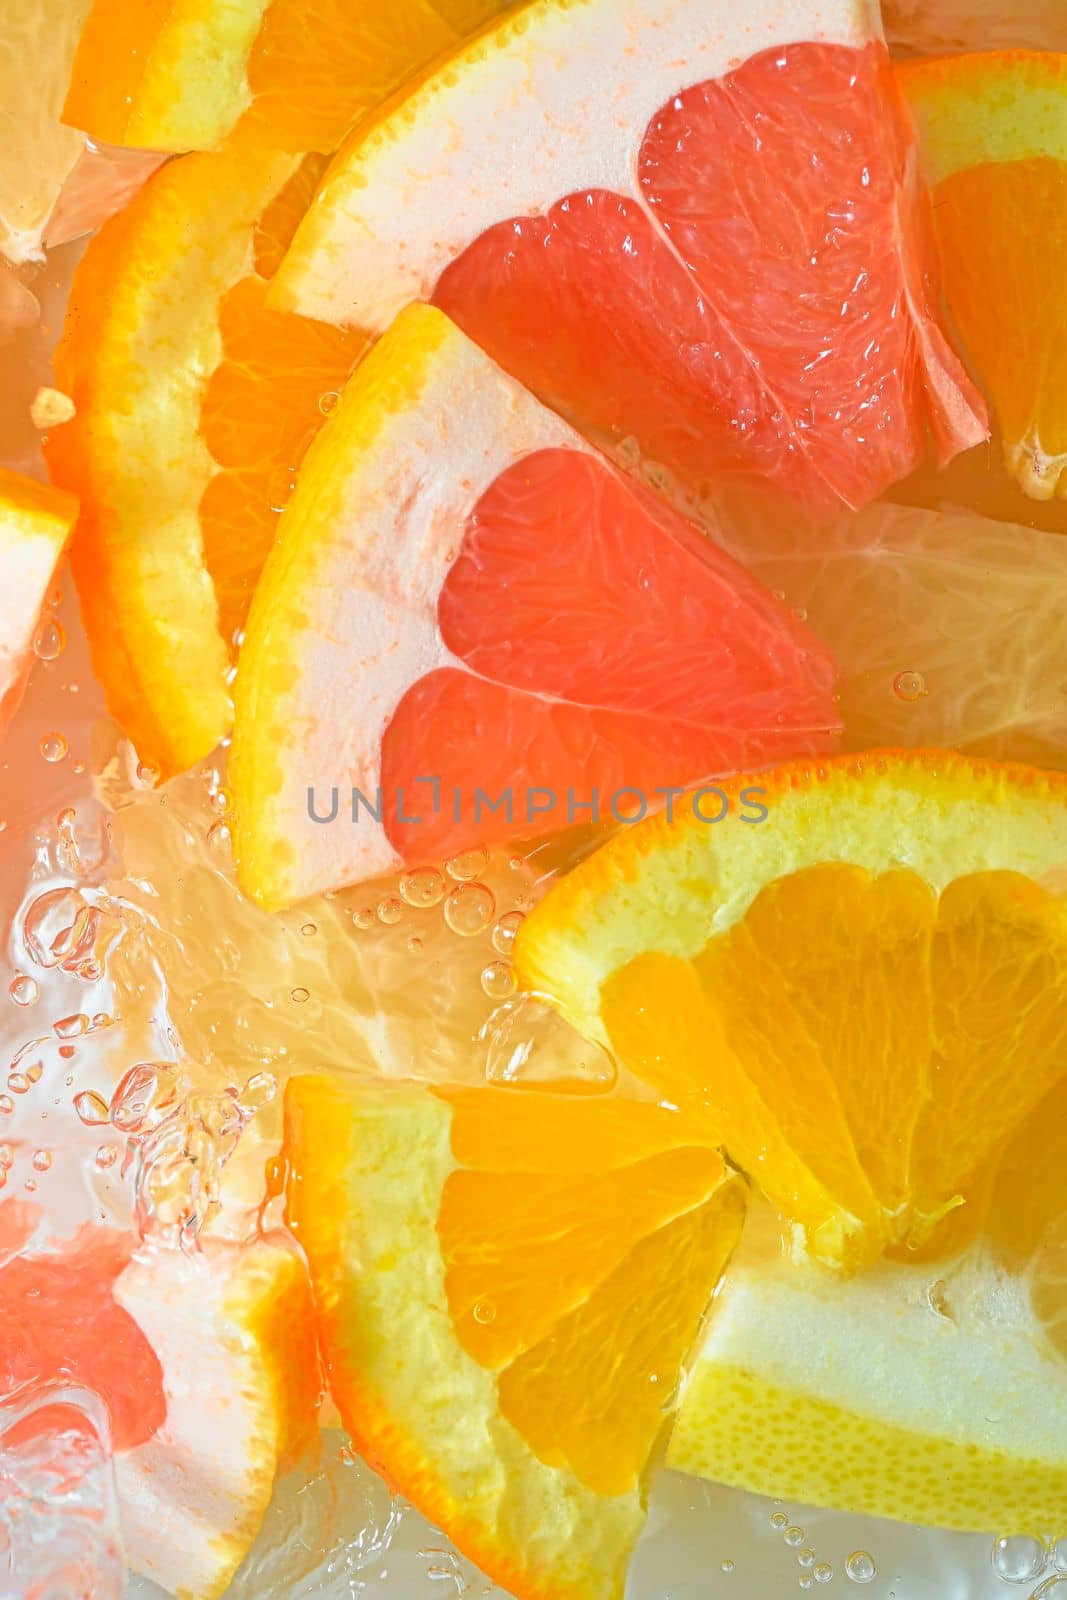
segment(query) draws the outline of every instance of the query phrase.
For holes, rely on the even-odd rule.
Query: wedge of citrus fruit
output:
[[[757,780],[733,779],[715,802],[697,797],[617,837],[550,892],[521,928],[514,959],[522,983],[554,998],[583,1031],[610,1043],[621,1062],[674,1103],[686,1105],[799,1231],[810,1254],[837,1265],[870,1262],[891,1245],[921,1246],[946,1215],[980,1191],[983,1174],[1008,1135],[1067,1071],[1067,912],[1062,898],[1067,857],[1067,780],[1060,776],[933,752],[841,758],[818,767],[795,764],[758,780],[764,820],[747,818],[729,801]]]
[[[563,1600],[621,1598],[629,1556],[644,1520],[646,1474],[675,1402],[679,1379],[708,1302],[741,1231],[746,1188],[712,1150],[690,1142],[683,1118],[656,1106],[517,1089],[432,1090],[406,1083],[367,1085],[349,1093],[327,1078],[292,1079],[287,1100],[288,1216],[310,1264],[331,1391],[359,1449],[472,1559],[516,1596]]]
[[[264,1519],[276,1475],[311,1438],[320,1396],[315,1326],[305,1268],[290,1240],[278,1233],[241,1247],[205,1238],[195,1253],[149,1247],[132,1256],[128,1237],[102,1228],[89,1231],[63,1252],[20,1256],[0,1268],[0,1387],[7,1394],[42,1379],[75,1384],[95,1394],[107,1405],[119,1487],[123,1536],[129,1563],[179,1596],[218,1600]]]
[[[655,804],[655,789],[794,750],[828,748],[837,729],[832,659],[795,618],[675,512],[626,479],[502,372],[435,308],[411,306],[359,367],[310,455],[255,598],[240,662],[232,771],[238,862],[244,886],[270,907],[387,870],[402,860],[431,860],[462,848]]]
[[[1061,768],[1067,761],[1067,645],[1058,621],[1067,605],[1067,538],[1012,523],[1000,523],[964,510],[935,511],[881,503],[827,525],[781,515],[779,509],[751,496],[734,496],[720,507],[715,536],[756,578],[801,614],[838,659],[844,748],[861,751],[885,745],[947,747],[994,758]]]
[[[72,560],[96,669],[113,711],[145,760],[167,774],[193,764],[212,750],[231,726],[230,671],[235,644],[258,572],[303,450],[351,364],[360,342],[334,330],[265,309],[268,279],[314,186],[315,166],[284,155],[257,156],[232,151],[171,162],[92,242],[75,276],[64,335],[56,357],[57,382],[78,406],[75,420],[51,431],[47,451],[53,478],[81,496],[82,513]]]
[[[943,458],[985,436],[984,408],[936,321],[919,191],[910,172],[909,138],[871,7],[856,0],[692,6],[681,0],[593,0],[581,6],[538,0],[460,49],[411,91],[356,127],[333,166],[277,280],[278,304],[380,333],[407,300],[432,297],[503,366],[594,438],[674,478],[684,493],[699,496],[723,474],[757,475],[818,508],[864,504],[918,463],[930,422]]]
[[[417,68],[501,9],[500,0],[391,0],[387,6],[364,0],[354,5],[338,0],[239,0],[223,8],[209,0],[181,0],[131,9],[125,0],[93,0],[74,62],[64,113],[66,120],[109,142],[173,151],[215,149],[232,133],[248,146],[294,152],[333,150],[351,125]]]
[[[691,1371],[667,1459],[677,1469],[802,1503],[987,1534],[994,1529],[1058,1536],[1067,1496],[1067,1362],[1050,1348],[1026,1282],[980,1251],[937,1266],[886,1264],[848,1281],[785,1259],[774,1237],[761,1239],[757,1228],[747,1235],[715,1305],[707,1339]],[[1067,1208],[1063,1167],[1059,1174],[1058,1214],[1062,1228]]]
[[[956,57],[901,66],[898,77],[913,113],[934,201],[934,215],[948,306],[996,410],[1008,467],[1026,494],[1040,500],[1067,494],[1067,407],[1059,374],[1067,357],[1067,292],[1061,266],[1067,243],[1067,55],[1019,51]]]
[[[0,468],[0,739],[4,734],[20,700],[32,659],[32,647],[45,598],[77,517],[78,506],[74,497]]]

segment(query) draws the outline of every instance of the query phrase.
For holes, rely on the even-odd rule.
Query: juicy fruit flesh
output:
[[[491,1087],[428,1092],[410,1084],[361,1089],[349,1097],[327,1080],[294,1079],[286,1101],[289,1217],[308,1255],[318,1296],[330,1384],[343,1416],[365,1451],[491,1574],[521,1595],[607,1596],[621,1594],[626,1555],[641,1520],[644,1476],[706,1303],[739,1236],[745,1191],[710,1148],[687,1144],[682,1119],[655,1106]],[[359,1269],[368,1258],[379,1264],[374,1274]]]
[[[1067,1013],[1067,920],[1058,901],[1028,880],[1009,873],[983,873],[954,881],[938,898],[919,876],[904,869],[874,878],[862,869],[833,864],[779,879],[763,890],[741,923],[706,946],[690,965],[677,958],[642,956],[608,981],[603,1002],[604,1022],[624,1062],[675,1099],[698,1097],[717,1138],[782,1211],[805,1227],[817,1255],[873,1259],[887,1244],[922,1243],[945,1212],[966,1200],[1004,1137],[1061,1078]],[[777,1161],[768,1155],[767,1128],[773,1151],[783,1144],[794,1159]],[[683,1037],[677,1019],[683,1006],[687,1012]]]
[[[504,221],[482,235],[440,278],[434,300],[490,353],[555,408],[611,444],[635,440],[644,458],[673,474],[685,492],[703,497],[714,480],[737,474],[769,481],[815,510],[865,503],[916,467],[923,453],[927,415],[944,457],[984,436],[980,405],[935,320],[916,247],[925,227],[906,169],[906,142],[883,49],[800,44],[755,55],[726,77],[688,90],[662,109],[645,134],[638,163],[640,202],[599,190],[565,197],[544,216]]]
[[[382,766],[384,795],[419,795],[418,775],[437,774],[446,798],[439,812],[404,826],[398,806],[388,805],[387,832],[402,854],[423,858],[530,829],[540,832],[609,812],[610,803],[653,805],[656,786],[684,784],[738,766],[758,766],[784,754],[831,749],[837,729],[833,661],[791,614],[685,522],[588,454],[556,449],[540,452],[505,471],[477,504],[437,601],[438,622],[445,647],[470,670],[445,667],[426,675],[402,700],[384,737]],[[478,792],[494,800],[521,776],[513,807],[491,813]]]
[[[167,1413],[160,1362],[136,1321],[115,1301],[114,1286],[128,1259],[127,1241],[102,1231],[81,1241],[72,1255],[26,1255],[0,1267],[0,1326],[3,1330],[3,1348],[0,1352],[0,1393],[9,1394],[40,1380],[61,1380],[87,1389],[103,1398],[108,1407],[112,1448],[129,1449],[146,1442],[163,1423]]]
[[[1009,469],[1027,493],[1041,500],[1067,494],[1067,412],[1060,375],[1067,360],[1067,290],[1061,265],[1067,244],[1067,161],[1037,156],[1027,161],[980,164],[947,177],[934,192],[934,214],[947,300],[966,347],[996,408]],[[1005,307],[1010,307],[1010,320],[1005,324]]]

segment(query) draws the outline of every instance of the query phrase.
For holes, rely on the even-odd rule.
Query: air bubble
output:
[[[45,761],[55,765],[60,762],[68,755],[69,747],[67,739],[60,732],[52,731],[42,736],[39,745],[40,753]]]
[[[33,1152],[31,1159],[32,1165],[35,1171],[44,1173],[51,1168],[53,1160],[52,1154],[48,1151],[43,1149],[38,1149]]]
[[[8,1094],[0,1094],[0,1114],[9,1115],[14,1113],[14,1103]]]
[[[493,918],[495,911],[495,900],[491,891],[481,883],[463,882],[449,894],[444,904],[444,918],[449,928],[455,933],[464,937],[475,937],[485,932]]]
[[[798,1552],[797,1559],[799,1565],[806,1568],[810,1567],[814,1564],[815,1558],[814,1550],[809,1547],[805,1547]]]
[[[207,842],[213,849],[224,850],[231,846],[231,830],[229,824],[221,819],[214,822],[207,831]]]
[[[83,1091],[74,1098],[74,1108],[81,1121],[88,1126],[102,1125],[109,1122],[110,1116],[108,1105],[100,1095],[92,1091]]]
[[[58,620],[50,618],[42,621],[37,630],[33,643],[33,650],[38,659],[48,662],[58,659],[66,645],[66,631]]]
[[[18,1071],[13,1071],[8,1074],[7,1087],[14,1094],[22,1095],[28,1092],[30,1085],[30,1081],[25,1074]]]
[[[517,911],[511,911],[502,916],[493,928],[492,941],[494,947],[500,955],[507,957],[511,955],[518,932],[525,920],[524,913]]]
[[[141,1063],[130,1068],[120,1081],[112,1098],[109,1116],[113,1125],[125,1134],[134,1133],[157,1125],[179,1100],[181,1084],[178,1068],[168,1064]]]
[[[361,931],[366,931],[375,925],[376,918],[373,909],[365,906],[352,913],[352,920],[355,927]]]
[[[805,1575],[798,1580],[799,1586],[802,1590],[810,1590],[813,1585],[812,1577]]]
[[[488,864],[488,852],[484,849],[474,849],[456,855],[445,863],[445,871],[455,882],[464,883],[474,880],[484,871]]]
[[[504,961],[496,961],[487,965],[483,970],[481,976],[481,987],[490,999],[505,1000],[515,992],[516,982],[514,971],[510,964]]]
[[[475,1303],[472,1313],[474,1319],[479,1325],[484,1326],[490,1325],[496,1318],[496,1308],[492,1301],[484,1300]]]
[[[1049,1560],[1057,1573],[1067,1574],[1067,1534],[1053,1544],[1049,1552]]]
[[[926,696],[928,692],[924,676],[916,671],[905,671],[898,674],[893,682],[893,693],[901,700],[907,703],[913,703]]]
[[[301,926],[301,934],[306,937],[314,937],[317,933],[317,925],[311,921]]]
[[[310,997],[310,992],[307,988],[300,986],[296,986],[290,992],[290,999],[295,1003],[302,1004],[308,1001]]]
[[[53,1031],[57,1037],[63,1040],[79,1037],[88,1032],[91,1026],[90,1018],[85,1013],[74,1013],[53,1023]]]
[[[812,1570],[812,1575],[817,1583],[822,1584],[826,1584],[832,1581],[834,1574],[833,1566],[829,1563],[817,1563]]]
[[[17,974],[9,985],[8,992],[11,999],[15,1004],[25,1007],[33,1004],[38,1000],[40,992],[38,984],[33,978],[23,974]]]
[[[411,935],[407,941],[407,949],[410,954],[417,954],[421,952],[423,948],[423,939],[417,935]]]
[[[866,1584],[872,1581],[877,1575],[877,1570],[875,1562],[869,1552],[862,1550],[852,1551],[845,1561],[845,1571],[848,1578],[853,1582],[859,1584]]]
[[[414,869],[403,875],[399,884],[400,893],[405,902],[411,906],[420,909],[428,909],[439,904],[445,893],[446,885],[442,874],[435,868]]]
[[[330,416],[336,408],[340,400],[340,393],[331,390],[322,392],[318,399],[318,408],[323,416]]]
[[[116,1145],[102,1145],[97,1149],[95,1157],[97,1167],[104,1171],[114,1166],[118,1158],[119,1151]]]
[[[400,922],[403,916],[404,910],[403,903],[395,897],[388,897],[381,900],[377,907],[377,918],[383,925],[392,926]]]
[[[14,1162],[14,1153],[12,1149],[8,1144],[0,1145],[0,1168],[6,1169],[10,1169]]]
[[[778,1511],[772,1514],[770,1520],[771,1527],[778,1531],[786,1529],[789,1523],[789,1518],[784,1512]]]
[[[804,1544],[805,1534],[804,1530],[798,1526],[793,1525],[786,1528],[783,1537],[785,1543],[792,1548],[800,1547]]]
[[[140,762],[136,765],[135,774],[137,781],[144,786],[154,788],[159,781],[161,774],[159,768],[150,763]]]
[[[1005,1582],[1021,1584],[1032,1581],[1041,1576],[1047,1565],[1047,1550],[1042,1541],[1034,1536],[1002,1536],[995,1541],[991,1554],[991,1560],[994,1571]]]
[[[732,1573],[735,1569],[735,1563],[732,1559],[726,1558],[721,1563],[721,1570],[725,1573]]]
[[[38,895],[27,909],[23,922],[22,934],[30,957],[38,967],[49,969],[62,965],[65,970],[76,970],[81,962],[90,955],[94,946],[101,914],[74,888],[60,888]]]

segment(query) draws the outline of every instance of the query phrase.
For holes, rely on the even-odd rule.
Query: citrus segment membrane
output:
[[[496,367],[438,311],[411,307],[363,362],[308,457],[256,597],[240,662],[233,773],[239,862],[245,887],[269,906],[459,848],[592,819],[597,810],[655,806],[664,787],[794,749],[827,749],[836,735],[832,661],[802,624],[668,507],[626,480]]]
[[[50,434],[47,453],[54,478],[81,495],[83,510],[72,558],[96,669],[113,712],[145,759],[166,775],[197,762],[229,731],[232,713],[228,678],[234,646],[266,548],[308,439],[322,421],[321,396],[336,393],[356,356],[361,341],[264,308],[265,272],[273,269],[310,190],[315,168],[292,157],[229,152],[171,163],[93,240],[75,276],[65,330],[56,358],[57,382],[75,399],[78,417]]]
[[[769,481],[818,511],[867,502],[919,463],[929,421],[943,460],[985,436],[984,409],[937,321],[925,252],[925,219],[888,61],[867,7],[843,1],[785,16],[771,3],[744,21],[713,7],[680,14],[676,0],[631,0],[621,8],[599,0],[576,9],[543,0],[475,41],[380,118],[357,129],[332,168],[278,280],[279,297],[311,314],[378,330],[411,295],[430,297],[510,372],[601,444],[668,474],[685,495],[703,500],[714,480],[733,473]],[[589,106],[590,84],[607,77],[617,90],[600,109]],[[461,128],[462,199],[446,179]],[[553,165],[537,155],[517,173],[512,151],[545,149]],[[420,199],[410,210],[393,202],[417,188]],[[520,80],[538,92],[512,93]]]
[[[286,0],[151,0],[132,11],[124,0],[93,0],[78,48],[64,110],[64,120],[112,143],[176,151],[215,149],[232,133],[246,148],[304,152],[333,150],[350,126],[413,71],[500,9],[497,0],[394,0],[387,6],[318,0],[312,5]]]
[[[681,1118],[659,1108],[508,1089],[433,1091],[409,1083],[366,1085],[351,1093],[328,1079],[292,1079],[287,1096],[288,1216],[311,1267],[331,1390],[360,1450],[492,1577],[521,1596],[621,1597],[629,1555],[644,1518],[644,1481],[704,1309],[739,1235],[744,1209],[744,1184],[706,1147],[685,1144]],[[565,1177],[574,1199],[568,1213],[542,1212],[537,1199]],[[617,1198],[627,1194],[632,1223],[621,1229]],[[639,1177],[650,1162],[660,1175],[649,1190]],[[530,1125],[553,1137],[533,1145]],[[513,1140],[522,1164],[509,1165]]]
[[[1011,1132],[1064,1077],[1064,1031],[1067,1026],[1067,914],[1058,890],[1067,848],[1063,782],[1049,775],[936,755],[842,758],[819,769],[787,768],[763,779],[768,821],[748,830],[734,815],[708,830],[685,813],[672,824],[660,817],[614,840],[545,898],[521,930],[515,959],[523,984],[551,995],[583,1028],[611,1042],[621,1062],[677,1104],[693,1107],[702,1124],[803,1232],[810,1252],[828,1261],[855,1265],[899,1244],[922,1245],[952,1209],[983,1194],[982,1180]]]
[[[934,186],[934,216],[948,306],[997,413],[1008,468],[1027,495],[1042,501],[1067,493],[1067,414],[1058,377],[1067,356],[1067,294],[1060,265],[1067,240],[1067,56],[1008,50],[903,66],[899,80],[915,117],[923,160]]]
[[[0,740],[19,704],[32,659],[32,646],[40,615],[54,574],[75,523],[79,506],[72,496],[0,468]]]

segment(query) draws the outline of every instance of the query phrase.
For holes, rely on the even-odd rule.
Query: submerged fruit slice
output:
[[[350,126],[414,70],[500,10],[500,0],[357,0],[356,4],[333,0],[236,0],[222,8],[212,0],[156,0],[132,10],[126,0],[93,0],[74,64],[63,116],[100,140],[173,151],[217,148],[233,131],[245,146],[294,152],[333,150]]]
[[[934,215],[948,305],[996,411],[1009,469],[1027,494],[1038,500],[1067,495],[1067,405],[1060,376],[1067,360],[1067,287],[1061,266],[1067,246],[1067,55],[1021,51],[983,54],[906,65],[899,70],[900,82],[913,111],[934,201]]]
[[[667,1457],[673,1467],[790,1501],[975,1532],[998,1529],[1058,1534],[1067,1502],[1067,1364],[1046,1347],[1023,1283],[1007,1278],[987,1255],[977,1253],[946,1267],[887,1265],[847,1282],[763,1250],[748,1237],[715,1304],[707,1341],[693,1367]]]
[[[191,1255],[176,1249],[143,1252],[128,1266],[116,1283],[116,1302],[150,1341],[162,1368],[166,1415],[147,1442],[118,1456],[116,1463],[124,1541],[130,1565],[171,1592],[201,1600],[219,1600],[261,1526],[278,1472],[285,1469],[313,1435],[320,1390],[314,1319],[304,1262],[280,1233],[240,1247],[205,1239]]]
[[[1009,9],[976,4],[974,0],[883,0],[883,16],[888,40],[898,51],[922,55],[937,55],[970,50],[1034,49],[1051,51],[1067,49],[1067,16],[1060,0],[1016,0]]]
[[[460,50],[408,94],[356,128],[328,175],[277,279],[279,304],[380,333],[407,300],[431,297],[508,370],[598,441],[671,475],[686,495],[701,496],[722,475],[757,476],[821,509],[864,504],[919,463],[929,420],[943,458],[985,436],[984,408],[938,325],[928,277],[921,198],[909,166],[909,137],[870,6],[860,0],[806,0],[787,9],[766,0],[740,8],[719,0],[695,7],[683,0],[539,0]]]
[[[745,1205],[745,1187],[712,1150],[690,1143],[684,1120],[660,1107],[516,1089],[434,1090],[405,1082],[346,1088],[322,1078],[297,1078],[288,1085],[286,1149],[289,1217],[310,1263],[331,1390],[358,1448],[471,1558],[516,1596],[561,1600],[608,1600],[622,1595],[629,1556],[643,1522],[646,1475],[705,1308],[739,1235]]]
[[[32,646],[40,615],[55,571],[73,527],[79,509],[74,497],[0,468],[0,736],[1,740],[21,698],[32,659]]]
[[[72,558],[97,673],[114,714],[146,760],[168,775],[206,756],[230,729],[232,710],[228,680],[234,641],[305,445],[323,419],[321,397],[337,392],[360,345],[348,335],[265,309],[266,283],[311,192],[317,169],[289,157],[229,153],[171,162],[92,243],[75,276],[64,337],[56,356],[57,382],[76,400],[77,418],[51,433],[47,454],[54,478],[79,493],[83,510]]]
[[[464,847],[655,805],[655,790],[793,751],[828,749],[836,731],[832,659],[794,617],[679,515],[622,476],[498,369],[436,309],[412,306],[358,369],[306,462],[254,601],[240,662],[232,771],[238,860],[244,886],[270,907],[387,870],[402,859],[433,859]]]
[[[1067,783],[1058,775],[965,760],[947,753],[887,754],[782,769],[757,781],[765,819],[754,824],[729,803],[758,780],[735,779],[723,787],[723,821],[709,827],[688,802],[618,837],[551,891],[520,931],[515,962],[523,985],[549,995],[587,1033],[611,1043],[621,1062],[695,1115],[805,1236],[811,1253],[836,1264],[869,1261],[891,1244],[922,1244],[948,1211],[980,1192],[984,1172],[1014,1128],[1067,1072],[1067,911],[1061,897],[1067,860]]]
[[[882,746],[940,746],[989,757],[1055,767],[1067,765],[1067,639],[1059,622],[1067,608],[1067,538],[963,511],[879,504],[827,526],[781,515],[780,508],[740,494],[721,507],[715,535],[766,588],[781,594],[833,651],[839,665],[844,748],[861,751]]]

